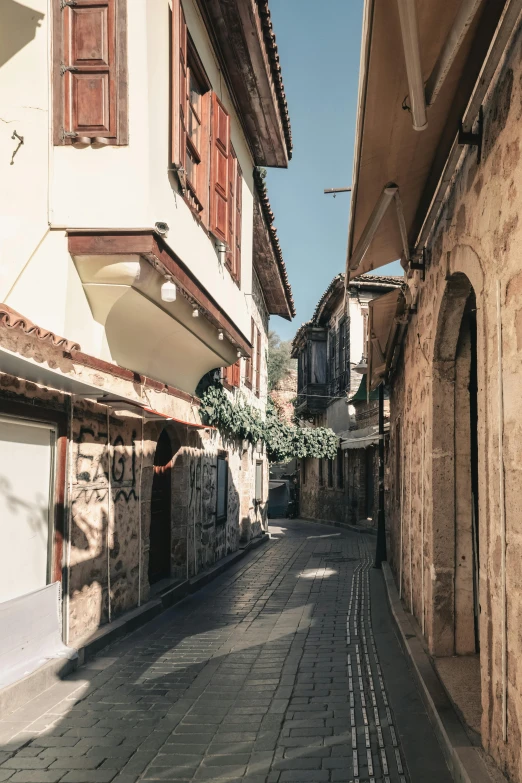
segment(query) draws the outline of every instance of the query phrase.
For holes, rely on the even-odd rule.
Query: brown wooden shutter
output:
[[[172,128],[171,151],[172,162],[175,167],[181,169],[185,172],[186,164],[186,127],[188,99],[187,94],[187,28],[183,8],[180,0],[173,0],[172,13],[172,50],[173,54],[172,71],[172,117],[171,122]]]
[[[238,163],[236,161],[236,198],[235,203],[236,207],[235,214],[235,243],[234,266],[235,276],[238,282],[241,280],[241,241],[242,219],[242,173]]]
[[[259,396],[260,394],[261,380],[261,369],[262,365],[261,356],[261,335],[260,330],[256,328],[257,335],[256,346],[257,371],[256,376],[256,395]]]
[[[226,256],[226,263],[232,275],[235,276],[235,243],[234,236],[235,218],[236,178],[236,172],[237,160],[231,144],[230,147],[228,165],[228,181],[229,187],[228,210],[228,250]]]
[[[240,360],[238,360],[232,367],[233,372],[232,373],[232,385],[239,388],[240,384]]]
[[[252,355],[246,359],[245,378],[245,382],[248,388],[252,388],[252,384],[253,366],[255,351],[254,343],[255,335],[255,326],[253,318],[251,318],[251,335],[252,351]]]
[[[214,92],[212,98],[212,132],[211,149],[210,228],[212,233],[224,242],[228,242],[228,212],[229,190],[229,178],[228,163],[230,142],[229,137],[229,116]]]

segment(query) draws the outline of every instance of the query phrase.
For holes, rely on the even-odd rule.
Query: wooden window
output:
[[[344,488],[344,452],[339,448],[337,452],[337,487],[340,489]]]
[[[245,368],[245,385],[250,389],[252,388],[253,366],[255,359],[254,349],[255,333],[255,324],[253,318],[251,318],[251,334],[252,352],[252,356],[246,359]]]
[[[256,461],[255,466],[255,501],[262,502],[263,498],[263,461]]]
[[[322,486],[324,485],[324,474],[323,463],[323,459],[319,459],[318,461],[319,475],[319,485]]]
[[[333,461],[332,459],[328,459],[327,463],[328,487],[332,488],[333,486]]]
[[[177,173],[182,195],[195,214],[207,223],[208,215],[209,141],[211,92],[209,80],[188,32],[183,10],[180,0],[173,0],[172,19],[172,41],[173,61],[172,84],[172,122],[171,155],[173,166]]]
[[[256,396],[260,397],[261,381],[262,360],[261,347],[261,333],[259,329],[255,326],[256,336],[256,360],[255,383],[255,392]]]
[[[229,202],[229,167],[228,162],[230,145],[229,116],[216,94],[212,92],[212,125],[210,183],[210,230],[218,238],[227,244],[229,224],[228,220]]]
[[[227,518],[228,494],[228,461],[226,455],[219,454],[217,460],[217,478],[216,482],[217,486],[216,501],[216,523],[224,523]]]
[[[230,151],[228,161],[229,190],[228,209],[228,237],[227,235],[228,248],[226,256],[226,264],[233,279],[239,284],[241,275],[241,230],[242,208],[242,176],[240,167],[234,149],[230,143]]]
[[[62,5],[61,0],[53,0],[53,72],[54,88],[53,107],[54,141],[55,145],[72,144],[124,145],[128,143],[127,42],[126,0],[78,0],[73,4]]]
[[[307,466],[306,458],[301,459],[301,481],[302,485],[306,485],[306,464]]]
[[[235,388],[239,388],[240,384],[240,364],[241,360],[238,360],[236,363],[230,366],[223,369],[222,377],[223,383],[226,387],[230,389]]]

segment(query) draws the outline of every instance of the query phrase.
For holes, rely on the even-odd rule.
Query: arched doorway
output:
[[[480,558],[478,512],[479,483],[478,478],[477,330],[475,293],[468,278],[459,272],[449,278],[439,313],[438,326],[434,349],[433,376],[433,438],[432,447],[433,537],[432,624],[429,634],[430,648],[435,656],[472,656],[479,653],[479,580]]]
[[[149,562],[148,572],[149,584],[153,584],[171,575],[171,474],[173,453],[171,441],[167,432],[163,430],[158,440],[154,460],[151,500],[151,512]]]

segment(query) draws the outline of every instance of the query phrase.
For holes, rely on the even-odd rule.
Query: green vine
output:
[[[241,399],[234,402],[222,386],[210,386],[201,398],[201,413],[205,423],[216,427],[223,433],[233,438],[245,439],[254,444],[261,440],[266,445],[268,459],[272,462],[286,462],[293,458],[328,458],[332,459],[337,455],[338,439],[333,430],[326,428],[304,428],[289,424],[280,419],[273,403],[269,398],[267,402],[266,418],[262,418],[261,412]]]

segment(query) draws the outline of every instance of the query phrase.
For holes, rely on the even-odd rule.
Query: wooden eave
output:
[[[258,0],[196,0],[223,71],[224,76],[232,96],[256,165],[274,167],[287,167],[292,151],[291,133],[275,40],[267,12],[261,15]]]
[[[410,248],[414,245],[437,186],[464,112],[505,4],[504,0],[484,0],[467,32],[461,47],[436,100],[427,110],[428,127],[420,132],[413,130],[410,113],[402,107],[408,95],[408,87],[397,3],[366,0],[363,33],[351,208],[348,250],[349,259],[386,184],[392,182],[398,185],[405,218]],[[416,0],[423,77],[427,81],[452,25],[462,0]],[[387,211],[356,274],[380,267],[402,257],[403,251],[396,212],[393,204]]]
[[[290,321],[295,314],[293,303],[289,294],[288,285],[283,278],[282,272],[273,243],[271,234],[264,215],[259,199],[256,194],[254,200],[253,223],[253,265],[261,286],[269,314],[278,315]]]

